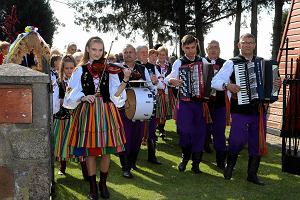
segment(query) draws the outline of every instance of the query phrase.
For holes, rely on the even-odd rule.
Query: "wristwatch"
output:
[[[224,90],[227,90],[228,83],[223,83],[222,87],[223,87]]]

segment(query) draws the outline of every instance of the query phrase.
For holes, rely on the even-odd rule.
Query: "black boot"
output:
[[[66,168],[66,161],[60,161],[60,169],[59,167],[58,175],[65,175],[66,173],[65,174]]]
[[[120,153],[119,155],[120,161],[122,168],[123,173],[123,177],[128,178],[133,178],[133,176],[131,172],[130,173],[130,168],[128,158],[126,154]]]
[[[131,152],[129,156],[130,169],[131,168],[135,170],[138,170],[138,167],[136,165],[137,158],[139,153],[139,151],[135,151],[137,152]]]
[[[87,166],[85,161],[81,162],[80,161],[82,172],[82,174],[85,181],[89,181],[88,170],[87,171]]]
[[[179,165],[178,166],[179,171],[183,172],[184,170],[185,172],[186,166],[190,158],[191,154],[191,150],[188,146],[188,148],[183,148],[182,146],[182,159]]]
[[[155,156],[156,150],[156,145],[155,141],[152,140],[148,138],[147,142],[148,154],[148,161],[154,164],[160,165],[163,163],[160,163],[157,159],[156,154]]]
[[[200,161],[201,163],[203,153],[201,152],[196,152],[192,153],[192,166],[191,170],[196,174],[202,173],[201,172],[199,167]]]
[[[225,168],[225,162],[227,154],[227,152],[225,151],[216,151],[216,159],[217,167],[220,169],[224,170]]]
[[[107,175],[108,177],[108,172],[104,172],[100,171],[100,177],[99,186],[100,196],[104,199],[109,199],[110,194],[109,193],[108,189],[106,185]]]
[[[251,182],[258,185],[264,185],[264,183],[259,180],[257,176],[257,174],[260,162],[260,157],[258,156],[249,156],[248,165],[248,174],[247,181]]]
[[[227,160],[227,164],[224,170],[224,177],[226,180],[230,180],[232,177],[232,173],[238,157],[238,154],[236,154],[228,153]]]
[[[159,124],[158,127],[159,133],[160,131],[159,136],[164,140],[165,140],[165,136],[166,136],[164,128],[165,126],[165,124]]]
[[[93,200],[97,200],[98,198],[98,192],[96,179],[96,175],[92,175],[94,176],[89,176],[90,188],[90,192],[88,196],[88,199]]]
[[[211,147],[210,146],[211,141],[212,143],[211,136],[211,132],[209,132],[211,131],[207,132],[205,139],[204,150],[206,153],[212,153],[213,151]]]

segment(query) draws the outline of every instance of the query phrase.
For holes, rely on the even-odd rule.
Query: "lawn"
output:
[[[268,146],[269,153],[267,157],[263,158],[259,170],[259,175],[266,184],[265,186],[258,186],[246,181],[247,173],[247,164],[248,158],[246,148],[239,156],[232,180],[228,181],[224,180],[222,173],[216,166],[215,159],[215,152],[211,154],[204,153],[203,160],[200,165],[202,173],[196,175],[191,172],[191,168],[190,161],[185,172],[179,172],[176,167],[180,161],[181,150],[178,145],[178,136],[175,131],[175,126],[174,121],[169,121],[166,126],[167,134],[167,141],[162,141],[159,137],[157,157],[164,165],[158,166],[147,162],[147,152],[146,145],[142,147],[137,163],[139,170],[132,172],[135,178],[131,179],[122,178],[119,160],[117,156],[113,155],[110,168],[110,173],[108,179],[108,185],[111,195],[110,199],[117,200],[127,199],[134,200],[159,200],[163,199],[180,200],[196,200],[209,199],[213,200],[222,199],[237,199],[254,200],[258,199],[275,200],[300,200],[300,176],[281,172],[281,149],[277,147]],[[85,199],[89,191],[89,184],[82,180],[80,165],[77,163],[67,162],[66,176],[57,176],[57,163],[55,169],[56,191],[56,199],[62,200]],[[99,181],[99,172],[96,177]]]

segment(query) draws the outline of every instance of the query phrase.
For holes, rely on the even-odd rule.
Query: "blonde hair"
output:
[[[59,71],[59,81],[63,83],[64,77],[64,71],[65,63],[70,62],[74,64],[74,69],[76,66],[76,62],[74,58],[71,54],[69,54],[65,55],[62,59],[61,66],[60,64]]]
[[[86,64],[89,60],[90,58],[89,53],[86,49],[90,47],[92,43],[99,43],[103,45],[103,54],[101,58],[100,59],[104,58],[105,54],[104,52],[105,52],[104,44],[103,40],[99,37],[97,36],[93,36],[95,37],[91,37],[87,42],[85,46],[84,54],[83,57],[78,65],[82,65]]]
[[[162,46],[157,49],[158,53],[161,52],[165,52],[167,57],[168,55],[168,49],[166,47]]]

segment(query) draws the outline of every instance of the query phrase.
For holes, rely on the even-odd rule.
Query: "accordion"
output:
[[[273,86],[273,81],[279,77],[278,69],[278,65],[276,61],[272,60],[258,60],[260,61],[245,63],[239,63],[234,65],[234,69],[236,84],[240,86],[240,90],[237,94],[238,101],[238,105],[250,104],[259,102],[266,103],[270,103],[274,102],[278,100],[278,92]]]
[[[179,79],[183,80],[183,84],[182,85],[179,89],[179,99],[187,101],[196,100],[209,100],[211,91],[211,81],[213,77],[214,73],[213,68],[211,64],[205,64],[202,62],[194,62],[194,63],[183,65],[179,68]]]

